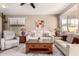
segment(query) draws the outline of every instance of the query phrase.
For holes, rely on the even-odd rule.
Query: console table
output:
[[[40,41],[36,40],[28,40],[26,43],[26,53],[32,52],[33,53],[39,53],[37,52],[44,53],[52,53],[53,51],[52,52],[53,48],[53,44],[52,46],[53,43],[49,40],[44,40]]]

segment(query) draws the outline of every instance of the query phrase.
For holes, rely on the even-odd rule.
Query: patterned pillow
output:
[[[43,37],[49,37],[49,33],[43,33]]]
[[[31,37],[34,37],[35,35],[35,33],[31,33]]]

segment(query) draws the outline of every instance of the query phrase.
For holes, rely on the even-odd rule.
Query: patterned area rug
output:
[[[25,44],[20,44],[19,47],[16,47],[3,51],[0,52],[0,56],[63,56],[63,55],[54,45],[53,52],[52,54],[47,54],[35,53],[27,53],[26,55],[25,50]]]

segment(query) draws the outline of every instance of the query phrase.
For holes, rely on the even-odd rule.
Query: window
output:
[[[11,26],[12,25],[25,25],[25,18],[23,17],[9,17],[8,20]]]
[[[67,19],[62,19],[62,31],[67,31]]]
[[[74,19],[62,19],[62,31],[69,32],[77,32],[78,30],[78,19],[72,18]]]

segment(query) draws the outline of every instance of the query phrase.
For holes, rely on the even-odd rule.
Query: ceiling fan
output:
[[[32,8],[36,8],[34,4],[35,3],[30,3],[30,4]],[[21,3],[20,6],[22,6],[26,4],[27,3]]]

